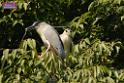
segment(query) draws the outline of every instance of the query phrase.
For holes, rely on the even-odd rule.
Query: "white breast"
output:
[[[67,55],[70,53],[71,46],[72,44],[72,40],[69,36],[65,34],[61,34],[60,37],[62,41],[64,46],[65,52]]]

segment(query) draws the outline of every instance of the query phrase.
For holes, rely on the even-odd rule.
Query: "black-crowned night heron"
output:
[[[47,47],[47,49],[45,53],[49,51],[47,50],[51,50],[58,55],[63,59],[64,59],[66,55],[65,54],[64,47],[62,42],[58,33],[54,28],[55,27],[53,27],[47,23],[45,22],[35,22],[30,26],[26,28],[28,29],[32,29],[32,28],[36,29],[37,34],[38,33],[46,47]]]
[[[64,31],[60,36],[61,39],[64,45],[64,47],[66,55],[68,55],[70,53],[72,45],[71,32],[71,30],[69,29],[65,29]]]

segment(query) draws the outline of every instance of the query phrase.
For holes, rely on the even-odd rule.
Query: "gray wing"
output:
[[[51,26],[50,26],[43,32],[45,36],[45,37],[49,42],[52,46],[62,58],[65,58],[65,54],[63,44],[61,40],[57,31]]]

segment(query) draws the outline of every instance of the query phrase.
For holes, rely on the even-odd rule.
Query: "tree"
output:
[[[77,0],[79,1],[73,0],[30,0],[26,1],[22,0],[17,2],[18,6],[18,10],[4,10],[1,6],[0,9],[0,36],[1,60],[0,58],[1,63],[0,74],[0,81],[3,82],[40,82],[44,83],[49,82],[61,82],[59,83],[68,82],[94,83],[100,82],[101,83],[119,83],[124,81],[123,58],[123,18],[123,14],[124,10],[123,5],[123,0]],[[38,58],[39,50],[44,53],[45,49],[41,42],[39,45],[41,41],[38,37],[35,31],[25,32],[25,27],[30,25],[36,20],[45,21],[55,26],[58,25],[62,25],[67,26],[72,29],[73,33],[72,34],[74,44],[71,52],[65,59],[64,63],[67,67],[63,68],[61,60],[58,56],[55,56],[50,53],[48,53],[41,59]],[[57,28],[57,32],[61,33],[65,28]],[[31,37],[33,33],[34,37]]]

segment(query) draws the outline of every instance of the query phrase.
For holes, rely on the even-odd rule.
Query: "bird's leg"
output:
[[[50,44],[48,40],[46,42],[48,46],[47,45],[47,49],[44,54],[46,54],[50,49]]]

